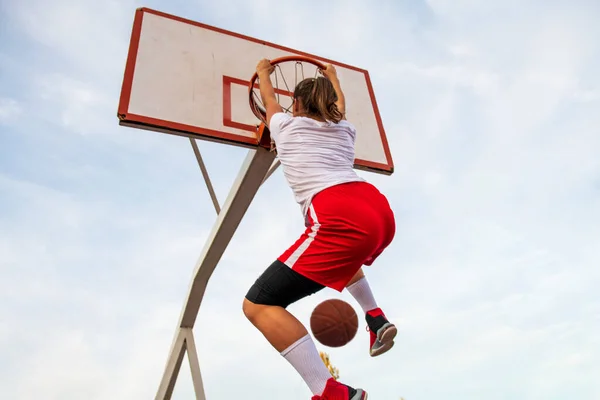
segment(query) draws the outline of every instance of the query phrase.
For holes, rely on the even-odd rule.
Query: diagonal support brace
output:
[[[186,349],[186,337],[194,326],[209,279],[225,251],[242,219],[263,182],[269,176],[276,154],[259,146],[256,150],[250,150],[231,189],[228,197],[215,223],[201,255],[198,260],[189,289],[187,299],[181,314],[180,319],[160,385],[155,400],[170,400],[181,366]],[[199,371],[199,362],[196,367],[192,365],[192,374],[195,368],[198,372],[197,377],[193,377],[197,400],[206,400]],[[195,354],[188,358],[197,360]]]

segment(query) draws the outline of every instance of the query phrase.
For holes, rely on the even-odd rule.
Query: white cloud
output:
[[[597,102],[600,98],[600,90],[595,90],[591,89],[585,90],[577,90],[573,95],[573,99],[577,101],[584,102]]]
[[[67,0],[61,0],[50,3],[37,0],[28,0],[12,4],[8,8],[8,14],[18,22],[16,25],[21,32],[34,41],[55,51],[48,59],[48,67],[59,65],[58,69],[70,68],[88,76],[92,73],[97,80],[103,76],[112,79],[122,72],[123,64],[115,62],[127,48],[129,43],[123,40],[125,35],[129,35],[136,5],[135,1],[117,1],[113,0],[74,2]]]
[[[61,124],[65,130],[81,134],[93,133],[104,134],[113,130],[114,122],[107,117],[114,115],[116,120],[116,113],[114,105],[115,99],[109,95],[98,85],[69,78],[63,75],[47,75],[36,78],[35,90],[40,100],[37,106],[43,110],[52,110],[46,117]]]
[[[0,123],[6,123],[11,120],[19,116],[22,112],[21,107],[17,101],[13,99],[4,98],[0,98]]]

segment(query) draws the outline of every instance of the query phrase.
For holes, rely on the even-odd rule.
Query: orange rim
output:
[[[266,125],[266,112],[259,107],[254,98],[253,93],[254,88],[256,84],[256,80],[258,79],[258,74],[255,72],[250,80],[248,89],[249,93],[249,104],[251,109],[256,116]],[[274,66],[278,64],[289,62],[305,62],[313,65],[322,70],[325,69],[325,64],[306,56],[285,56],[283,57],[277,58],[270,61],[271,65]]]

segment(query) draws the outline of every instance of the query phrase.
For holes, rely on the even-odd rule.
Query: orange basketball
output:
[[[310,321],[311,330],[315,338],[322,344],[329,347],[340,347],[345,345],[351,341],[357,333],[358,327],[358,317],[354,309],[351,305],[344,301],[336,299],[330,299],[321,303],[313,310]]]

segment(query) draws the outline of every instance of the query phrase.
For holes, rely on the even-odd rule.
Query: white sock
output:
[[[365,314],[369,311],[378,308],[378,307],[366,277],[361,278],[361,279],[349,286],[347,288],[349,292],[355,299],[359,304],[365,313]]]
[[[322,360],[310,335],[307,334],[286,349],[281,354],[297,371],[304,380],[314,395],[321,395],[326,387],[326,383],[332,376]]]

